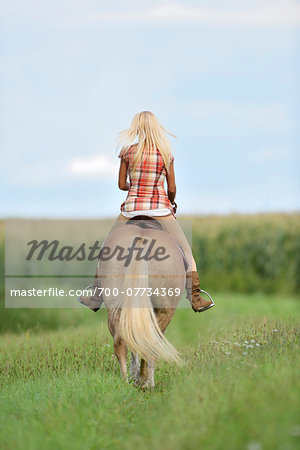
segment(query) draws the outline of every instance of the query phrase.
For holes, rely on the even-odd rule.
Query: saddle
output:
[[[160,222],[153,217],[145,215],[136,215],[128,220],[125,225],[136,225],[144,229],[157,229],[163,231],[162,224],[161,226]],[[184,252],[181,246],[177,243],[177,245],[182,256],[182,257],[184,263],[185,271],[187,271],[188,266],[188,262]]]
[[[142,215],[136,215],[128,220],[125,225],[135,225],[139,226],[144,229],[157,229],[162,230],[162,227],[158,220],[150,216]]]

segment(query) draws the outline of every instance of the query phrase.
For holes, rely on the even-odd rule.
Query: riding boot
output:
[[[93,286],[90,286],[89,289],[93,290],[94,293],[90,296],[83,296],[83,295],[78,298],[78,301],[86,306],[87,306],[95,312],[97,312],[100,308],[103,302],[103,298],[102,295],[103,294],[99,295],[100,283],[98,276],[98,270],[96,270],[96,272]]]
[[[187,298],[190,302],[192,307],[195,312],[202,312],[214,306],[214,302],[211,300],[206,300],[201,297],[200,292],[201,292],[200,285],[199,277],[197,271],[186,272],[186,282]]]

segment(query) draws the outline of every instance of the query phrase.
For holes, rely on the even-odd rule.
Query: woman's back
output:
[[[139,210],[148,210],[162,208],[168,208],[172,212],[172,206],[164,188],[167,171],[164,161],[160,152],[157,148],[153,148],[149,151],[144,153],[143,158],[140,159],[134,168],[134,163],[137,146],[133,144],[127,151],[124,147],[118,156],[126,163],[130,182],[130,186],[127,198],[121,206],[121,211],[129,212]],[[175,159],[172,155],[171,162]]]

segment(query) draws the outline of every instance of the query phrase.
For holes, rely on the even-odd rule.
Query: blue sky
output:
[[[296,0],[244,1],[113,1],[56,1],[48,2],[7,0],[2,2],[0,38],[1,42],[1,129],[2,165],[1,188],[3,192],[0,217],[99,217],[116,216],[126,194],[117,188],[118,159],[116,155],[115,140],[118,132],[128,127],[134,114],[142,110],[150,110],[155,113],[163,125],[178,137],[172,140],[176,171],[178,213],[219,214],[237,212],[292,211],[300,209],[299,92],[300,2]]]

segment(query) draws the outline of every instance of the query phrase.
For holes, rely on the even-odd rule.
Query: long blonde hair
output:
[[[142,111],[135,115],[129,128],[119,133],[117,140],[117,149],[123,147],[125,154],[138,136],[139,139],[137,144],[135,156],[133,161],[132,170],[134,170],[138,162],[150,154],[152,149],[158,149],[164,161],[167,171],[169,170],[170,163],[172,155],[171,146],[169,141],[167,138],[166,133],[176,138],[177,137],[164,128],[153,113],[149,111]]]

